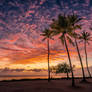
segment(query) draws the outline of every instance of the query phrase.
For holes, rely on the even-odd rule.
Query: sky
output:
[[[52,19],[56,19],[59,13],[60,14],[64,13],[66,14],[70,14],[73,12],[77,14],[84,19],[81,21],[82,27],[82,29],[80,30],[78,30],[78,32],[82,32],[84,30],[91,32],[90,28],[92,24],[92,0],[0,0],[0,73],[1,71],[0,75],[14,75],[12,74],[19,75],[34,75],[39,74],[37,75],[44,74],[42,75],[46,74],[47,70],[47,45],[46,41],[42,42],[43,37],[41,36],[40,35],[45,28],[48,28],[52,21]],[[57,65],[58,63],[67,62],[68,64],[67,54],[65,48],[61,43],[57,36],[56,35],[55,40],[50,40],[50,66]],[[72,61],[72,64],[76,65],[76,68],[80,68],[80,64],[75,47],[72,46],[68,43],[70,53]],[[90,42],[90,45],[87,45],[88,58],[89,66],[92,66],[92,42]],[[83,63],[85,67],[85,56],[84,52],[83,43],[79,43],[80,52],[83,59]]]

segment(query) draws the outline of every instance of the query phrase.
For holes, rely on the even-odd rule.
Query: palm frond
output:
[[[74,28],[74,30],[79,29],[81,29],[81,25],[75,25]]]
[[[59,38],[61,41],[64,46],[64,41],[65,43],[64,38],[64,34],[62,34]]]
[[[91,42],[91,37],[92,39],[91,34],[91,33],[84,31],[80,34],[82,35],[78,38],[85,41],[88,43],[90,40]]]
[[[48,38],[46,37],[41,40],[44,41]]]
[[[67,39],[71,45],[72,44],[74,46],[75,46],[74,42],[72,40],[68,35],[67,38]]]
[[[75,33],[76,28],[77,29],[81,29],[81,25],[77,24],[79,22],[83,19],[78,17],[80,16],[78,16],[73,14],[74,15],[67,15],[67,17],[64,13],[64,15],[59,14],[58,18],[53,20],[52,24],[50,25],[52,29],[53,31],[54,29],[53,34],[54,35],[62,34],[59,38],[60,38],[63,44],[64,44],[64,40],[63,36],[64,38],[63,33],[65,35],[69,41],[69,42],[73,44],[72,40],[70,39],[69,36],[75,38],[76,37],[77,39],[78,35],[77,37],[77,33]],[[67,36],[68,36],[68,37],[67,37]]]
[[[47,29],[45,29],[42,34],[39,35],[44,36],[43,42],[46,38],[52,38],[53,34],[52,36],[53,32],[54,31]]]

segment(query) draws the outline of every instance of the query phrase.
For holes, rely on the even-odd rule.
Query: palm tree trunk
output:
[[[84,69],[81,57],[79,50],[79,48],[75,37],[76,50],[77,49],[78,54],[80,61],[82,70],[83,76],[83,80],[81,81],[86,81],[84,70]]]
[[[48,83],[50,80],[50,71],[49,60],[50,52],[49,43],[49,39],[48,37],[47,41],[48,53]]]
[[[86,65],[89,76],[91,79],[91,74],[89,70],[88,64],[87,55],[86,44],[86,40],[84,43],[85,54],[86,60]]]
[[[69,73],[67,71],[67,81],[69,78]]]
[[[70,55],[67,44],[65,36],[64,37],[65,45],[68,57],[71,70],[72,78],[72,86],[75,86],[75,82],[74,77],[72,65]]]

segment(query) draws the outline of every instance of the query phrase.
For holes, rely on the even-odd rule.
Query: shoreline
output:
[[[36,79],[28,78],[25,78],[21,79],[15,79],[5,80],[1,80],[0,82],[12,82],[15,81],[13,82],[18,81],[30,81],[43,80],[48,80],[48,78],[34,78]],[[71,80],[71,78],[68,78],[68,79],[65,77],[61,78],[51,78],[51,80]],[[82,79],[82,77],[76,77],[73,79]],[[86,79],[92,79],[92,77],[90,78],[91,77],[86,77]]]

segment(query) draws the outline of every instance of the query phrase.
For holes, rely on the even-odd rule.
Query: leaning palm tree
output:
[[[73,36],[75,40],[75,44],[76,48],[79,58],[82,70],[83,78],[83,80],[81,81],[85,82],[86,80],[85,75],[84,68],[82,60],[80,53],[78,44],[77,39],[79,35],[80,34],[78,34],[74,31],[77,29],[81,29],[81,25],[79,24],[78,24],[82,19],[83,18],[79,18],[77,15],[73,14],[73,15],[68,16],[70,23],[72,27],[72,29],[74,32],[74,36]]]
[[[90,77],[91,77],[91,73],[90,73],[88,65],[88,61],[87,54],[86,45],[89,44],[89,41],[92,41],[91,38],[92,38],[90,33],[88,32],[83,31],[81,34],[81,36],[79,37],[82,42],[84,42],[84,47],[86,60],[86,65],[89,76]]]
[[[74,75],[72,65],[69,51],[68,47],[67,40],[71,43],[73,44],[73,43],[71,39],[71,35],[73,35],[72,30],[69,29],[71,29],[67,16],[63,15],[59,14],[61,15],[59,15],[57,20],[53,19],[53,21],[51,25],[51,27],[53,30],[53,35],[56,35],[61,34],[61,36],[59,37],[61,41],[63,44],[63,46],[64,44],[67,52],[67,53],[70,66],[71,70],[72,78],[72,86],[75,86]]]
[[[49,61],[50,53],[49,40],[52,39],[52,35],[51,37],[52,31],[48,29],[45,29],[41,35],[44,36],[43,40],[41,41],[47,40],[47,44],[48,52],[48,83],[50,80],[50,68]]]

